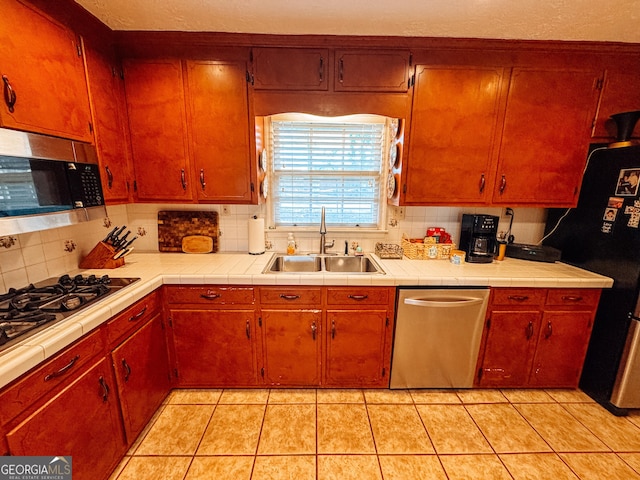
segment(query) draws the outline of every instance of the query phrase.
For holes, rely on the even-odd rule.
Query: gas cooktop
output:
[[[80,310],[109,295],[139,280],[139,278],[111,278],[106,275],[99,277],[92,275],[87,276],[77,275],[73,277],[66,274],[58,278],[53,278],[18,289],[10,288],[6,294],[0,295],[0,352],[22,341],[32,335],[76,313]]]

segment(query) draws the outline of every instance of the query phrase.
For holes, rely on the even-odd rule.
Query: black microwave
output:
[[[106,214],[100,176],[100,172],[94,147],[88,144],[23,132],[0,129],[0,236],[58,227],[89,220],[104,218]]]

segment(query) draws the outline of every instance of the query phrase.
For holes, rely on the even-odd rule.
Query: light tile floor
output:
[[[415,480],[426,479],[473,480],[528,479],[640,480],[640,410],[625,417],[614,417],[579,390],[369,390],[259,389],[255,390],[174,390],[169,396],[113,474],[110,480]]]

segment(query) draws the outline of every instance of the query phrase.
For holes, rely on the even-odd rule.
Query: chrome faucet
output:
[[[327,231],[326,232],[325,213],[325,207],[323,206],[321,210],[320,237],[321,235],[320,243],[320,247],[319,254],[325,254],[327,248],[331,248],[334,246],[335,240],[332,240],[331,243],[326,243],[325,239]]]

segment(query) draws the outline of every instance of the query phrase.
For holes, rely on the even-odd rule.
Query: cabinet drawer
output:
[[[597,306],[600,296],[601,289],[549,289],[548,292],[546,304],[548,306],[562,306],[573,307],[588,306],[590,307]]]
[[[319,306],[321,303],[321,288],[260,288],[260,301],[264,304],[291,305],[306,305]]]
[[[526,288],[521,289],[517,288],[499,288],[493,290],[493,294],[491,302],[492,305],[526,306],[539,306],[543,304],[545,300],[547,291],[546,289]]]
[[[349,287],[347,288],[327,288],[327,304],[332,305],[383,305],[388,303],[389,299],[389,289],[384,287],[378,288],[373,288]]]
[[[111,348],[122,340],[130,333],[142,325],[160,310],[160,290],[156,290],[131,306],[108,321],[107,326],[108,343]]]
[[[253,304],[255,300],[254,288],[250,287],[222,287],[212,286],[208,287],[204,286],[178,287],[171,286],[165,287],[166,301],[170,304],[191,304],[214,305]]]
[[[103,353],[105,349],[104,333],[102,329],[98,329],[64,351],[56,355],[32,372],[24,376],[0,393],[0,405],[2,405],[3,413],[0,422],[5,424],[18,415],[24,412],[41,397],[63,383],[68,382],[76,377],[78,373],[82,371],[82,367],[95,357]]]

